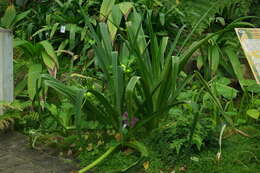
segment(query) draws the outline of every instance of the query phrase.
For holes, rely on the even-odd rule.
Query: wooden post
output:
[[[14,90],[13,81],[13,41],[12,32],[9,30],[4,29],[0,28],[0,102],[4,101],[8,102],[12,102],[14,97],[13,94]],[[3,114],[3,110],[0,105],[0,115]]]

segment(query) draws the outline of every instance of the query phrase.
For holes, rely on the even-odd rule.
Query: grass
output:
[[[244,131],[251,135],[251,138],[246,137],[236,134],[233,135],[223,140],[222,153],[221,159],[218,162],[216,159],[216,153],[218,152],[218,148],[212,145],[207,147],[204,151],[201,152],[197,155],[192,156],[197,158],[194,159],[187,158],[179,162],[175,172],[180,172],[178,168],[185,166],[187,169],[186,173],[229,173],[255,173],[260,172],[260,141],[259,143],[260,135],[260,127],[258,124],[257,126],[243,127]]]
[[[171,165],[162,160],[156,153],[157,152],[150,151],[150,156],[145,160],[137,167],[136,167],[127,173],[179,173],[183,172],[188,173],[255,173],[260,172],[260,124],[252,126],[248,126],[241,128],[244,132],[248,133],[251,137],[247,137],[236,134],[232,134],[225,138],[222,142],[222,153],[220,161],[216,159],[216,155],[218,151],[218,143],[214,140],[212,140],[216,142],[210,142],[199,152],[188,153],[185,157],[181,156],[175,163]],[[115,153],[101,164],[96,167],[93,171],[96,173],[115,173],[131,164],[132,163],[137,160],[138,157],[135,152],[127,151],[123,151]],[[81,158],[86,162],[90,162],[93,158],[93,154],[97,156],[99,152],[94,153],[85,154],[84,155],[85,158]],[[231,133],[227,129],[226,136]],[[144,169],[145,163],[148,168]]]

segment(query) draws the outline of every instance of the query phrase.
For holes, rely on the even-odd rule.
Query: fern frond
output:
[[[181,2],[180,6],[184,12],[185,16],[184,21],[186,23],[192,27],[194,27],[199,19],[205,14],[212,5],[214,5],[214,7],[208,14],[207,18],[205,18],[201,25],[197,28],[197,33],[201,33],[206,29],[208,28],[210,24],[214,21],[216,17],[222,17],[227,18],[227,17],[233,20],[242,16],[246,16],[249,11],[250,6],[252,2],[251,0],[198,0],[186,0]]]
[[[4,131],[11,128],[14,123],[16,117],[17,119],[19,116],[15,114],[7,114],[5,115],[1,115],[0,118],[0,131]]]

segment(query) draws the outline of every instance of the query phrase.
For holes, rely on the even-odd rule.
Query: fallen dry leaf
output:
[[[72,154],[73,153],[71,149],[69,149],[67,153],[68,156],[71,156]]]
[[[122,139],[122,135],[120,133],[116,133],[118,134],[115,134],[115,138],[118,142],[119,141]]]
[[[87,151],[89,151],[93,150],[93,144],[91,143],[89,143],[87,149]]]
[[[187,171],[187,166],[185,165],[181,167],[180,166],[179,171],[183,172]]]
[[[134,150],[130,148],[126,148],[128,149],[124,150],[124,154],[127,155],[128,155],[134,152]]]
[[[143,163],[143,166],[146,171],[149,167],[149,161],[147,161]]]

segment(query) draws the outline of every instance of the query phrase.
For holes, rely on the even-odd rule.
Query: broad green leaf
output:
[[[88,90],[88,92],[92,93],[100,103],[101,104],[103,105],[106,110],[108,114],[107,113],[107,117],[103,115],[106,115],[103,113],[102,117],[103,117],[113,125],[115,129],[119,129],[121,127],[118,127],[118,117],[119,119],[118,113],[110,103],[108,99],[100,93],[94,90]],[[88,104],[85,106],[89,107],[90,105]]]
[[[241,67],[241,64],[238,57],[235,52],[235,50],[229,47],[228,47],[225,49],[224,50],[226,53],[231,63],[232,67],[239,82],[242,88],[243,89],[244,89],[242,83],[241,83],[244,79],[243,75],[243,71]]]
[[[13,42],[14,49],[15,48],[26,44],[30,44],[31,43],[25,40],[23,40],[15,39]]]
[[[253,102],[254,105],[260,106],[260,99],[254,99]]]
[[[51,112],[51,114],[57,117],[58,119],[58,114],[59,114],[57,106],[53,104],[48,105],[47,103],[46,105],[47,109]]]
[[[220,77],[217,81],[217,83],[224,84],[222,85],[227,85],[231,84],[231,80],[228,78],[224,77]]]
[[[42,56],[44,63],[48,68],[52,70],[56,67],[55,63],[49,55],[44,51],[42,51]]]
[[[55,0],[56,3],[61,7],[65,6],[64,5],[64,3],[63,3],[59,0]]]
[[[17,15],[16,15],[13,25],[24,19],[24,18],[28,16],[28,15],[31,11],[32,10],[28,10],[26,11],[21,13]]]
[[[161,68],[164,64],[166,55],[167,55],[166,51],[168,43],[169,43],[169,37],[163,37],[160,45],[159,57],[161,58],[159,58],[161,62],[160,66],[161,64]]]
[[[55,23],[52,28],[51,31],[50,35],[50,39],[52,39],[55,33],[56,32],[59,25],[59,23]]]
[[[51,43],[46,40],[41,42],[38,44],[42,45],[47,54],[52,60],[56,67],[59,68],[59,65],[56,53],[55,53],[54,49],[51,44]]]
[[[33,100],[39,87],[40,87],[40,77],[42,70],[42,65],[40,64],[36,64],[32,65],[29,69],[28,76],[28,84],[27,82],[28,90],[29,97],[32,101]]]
[[[214,85],[214,86],[219,94],[228,99],[233,99],[237,97],[238,90],[235,89],[231,87],[221,84],[216,82]]]
[[[103,21],[107,18],[111,11],[113,6],[114,6],[115,2],[115,0],[103,0],[100,11],[100,20]]]
[[[17,83],[14,91],[14,95],[17,96],[26,88],[27,84],[27,78],[25,80],[21,80],[18,84]]]
[[[113,6],[112,9],[112,13],[109,15],[107,25],[108,23],[108,28],[111,36],[111,40],[114,41],[115,39],[116,34],[118,29],[121,22],[122,16],[122,14],[120,10],[117,6]]]
[[[143,54],[145,50],[147,45],[146,42],[144,32],[142,26],[142,19],[139,13],[138,13],[134,10],[129,17],[129,21],[126,23],[127,27],[128,35],[129,38],[134,39],[132,40],[136,42],[134,44],[138,43],[139,44],[135,46],[138,46],[140,53]],[[137,40],[134,40],[135,39]]]
[[[220,54],[217,46],[213,46],[211,50],[211,69],[214,75],[216,72],[217,72],[219,64]]]
[[[16,13],[15,6],[11,5],[9,6],[8,6],[5,12],[3,17],[1,19],[1,23],[0,23],[2,27],[7,28],[5,29],[10,29],[10,28],[14,21],[16,16]]]
[[[184,69],[183,68],[186,64],[195,51],[197,50],[205,43],[210,39],[213,37],[226,31],[227,30],[223,30],[219,31],[215,33],[210,34],[204,38],[199,41],[197,41],[191,44],[191,46],[180,55],[181,59],[180,69]]]
[[[124,16],[125,19],[127,19],[129,14],[133,8],[134,7],[132,2],[123,2],[116,5],[120,6],[119,7],[121,11]]]
[[[200,73],[196,71],[195,74],[196,76],[199,80],[209,93],[209,94],[222,113],[224,113],[224,110],[219,99],[218,98],[212,90],[208,83],[205,80],[201,75]]]
[[[227,115],[226,114],[222,105],[221,106],[221,102],[220,100],[212,90],[208,84],[203,78],[200,73],[196,71],[195,74],[198,78],[199,80],[206,89],[208,92],[210,96],[218,108],[220,112],[223,116],[225,120],[229,125],[234,126],[234,124],[231,118]]]
[[[103,23],[100,23],[100,30],[101,34],[103,41],[102,39],[104,46],[103,44],[105,52],[107,56],[108,57],[104,57],[104,60],[105,58],[108,64],[106,65],[111,65],[112,61],[111,58],[111,54],[113,49],[112,48],[112,43],[108,29],[108,28],[107,24]]]
[[[13,44],[14,48],[18,48],[18,47],[22,48],[22,50],[26,57],[27,56],[28,58],[32,58],[39,53],[39,52],[35,46],[30,42],[25,40],[15,39],[14,38]]]
[[[253,118],[257,120],[259,118],[260,114],[260,112],[256,109],[248,109],[250,110],[246,110],[248,111],[246,112],[248,116],[251,116],[249,117]]]
[[[67,97],[71,102],[74,106],[75,114],[75,122],[78,133],[80,135],[79,133],[81,129],[81,107],[83,103],[84,90],[74,87],[67,86],[62,83],[59,81],[48,75],[42,75],[42,80],[44,80],[45,87],[50,87]]]
[[[70,27],[70,34],[69,38],[70,36],[69,47],[71,51],[75,46],[76,40],[75,41],[76,37],[76,33],[77,27],[75,24],[72,24]]]
[[[88,39],[87,35],[88,29],[87,27],[84,27],[81,32],[80,35],[81,33],[81,39],[79,40],[84,41],[82,40],[86,39],[86,36]]]
[[[134,91],[137,84],[140,79],[140,77],[138,76],[133,76],[128,83],[126,87],[125,96],[126,102],[127,100],[127,105],[128,111],[130,115],[134,113],[132,112],[134,109],[135,104],[134,101]]]
[[[203,57],[202,56],[198,56],[197,59],[196,64],[197,62],[197,68],[200,70],[202,68],[203,64]]]
[[[163,27],[165,24],[165,14],[163,13],[159,13],[160,18],[160,22]]]
[[[66,47],[69,43],[69,39],[67,39],[62,42],[60,44],[57,51],[57,56],[60,56],[62,54],[62,50],[65,50]]]
[[[47,31],[51,29],[47,26],[42,26],[44,27],[40,29],[33,34],[32,37],[34,37],[39,34],[45,31]]]
[[[112,71],[114,80],[113,81],[113,90],[115,98],[114,102],[116,105],[117,110],[120,114],[121,112],[122,101],[124,89],[123,76],[123,71],[118,65],[118,54],[115,52],[113,52],[112,55]]]

